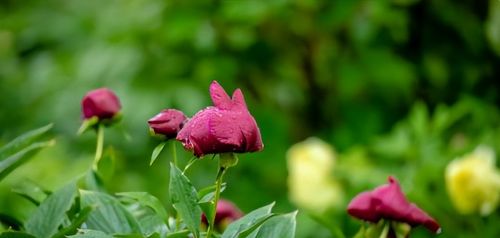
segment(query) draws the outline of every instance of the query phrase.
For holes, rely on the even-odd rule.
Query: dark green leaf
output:
[[[181,172],[176,166],[171,163],[170,182],[170,186],[169,190],[173,206],[177,211],[190,231],[194,234],[195,237],[199,237],[199,232],[201,220],[201,210],[198,204],[197,191],[186,176],[184,176]]]
[[[281,215],[271,218],[262,225],[258,231],[255,237],[278,238],[295,238],[296,222],[296,217],[297,211],[290,213]]]
[[[51,129],[53,125],[51,124],[50,124],[43,127],[27,132],[16,138],[4,146],[0,148],[0,161],[18,152],[33,143],[39,138]]]
[[[52,237],[53,238],[66,237],[67,235],[75,233],[79,227],[83,224],[92,210],[93,210],[92,207],[86,207],[80,211],[76,216],[69,226],[65,227]]]
[[[83,190],[80,190],[81,200],[81,207],[93,206],[95,208],[88,217],[86,224],[88,229],[103,231],[110,234],[119,233],[123,234],[132,233],[141,233],[140,228],[137,221],[120,203],[117,199],[107,194],[99,192]]]
[[[255,224],[261,222],[263,219],[271,214],[272,207],[274,206],[274,201],[273,203],[257,209],[249,213],[243,217],[230,224],[226,229],[222,235],[222,238],[233,238],[238,237],[239,234],[250,228]]]
[[[16,230],[20,230],[22,226],[22,222],[16,218],[11,216],[7,214],[0,213],[0,224],[2,224],[6,226],[4,227],[8,227],[11,229]]]
[[[166,144],[167,142],[165,141],[163,142],[162,142],[157,146],[155,148],[152,153],[151,159],[150,162],[150,167],[153,164],[158,157],[161,152]]]
[[[8,231],[0,234],[0,238],[36,238],[36,237],[27,233],[18,231]]]
[[[62,223],[66,217],[65,213],[70,209],[76,196],[76,184],[72,182],[55,192],[44,200],[26,222],[25,227],[27,232],[36,236],[37,237],[50,237],[57,233],[58,228]]]
[[[11,172],[19,166],[23,164],[29,160],[33,155],[41,149],[55,144],[54,140],[49,141],[41,142],[34,143],[30,145],[18,152],[8,157],[4,160],[0,161],[0,181]]]

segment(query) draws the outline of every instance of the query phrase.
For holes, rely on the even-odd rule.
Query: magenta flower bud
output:
[[[106,88],[101,88],[88,92],[81,101],[83,118],[85,119],[89,119],[96,116],[99,120],[106,119],[110,119],[117,115],[121,109],[121,105],[119,100],[113,91]]]
[[[227,200],[222,199],[218,201],[217,206],[215,219],[215,223],[214,224],[219,227],[222,225],[227,225],[232,222],[242,217],[244,215],[243,214],[239,208],[231,202]],[[208,222],[206,217],[205,214],[202,214],[202,223],[208,226]]]
[[[187,119],[183,112],[175,109],[167,109],[162,111],[156,115],[152,118],[148,120],[148,124],[155,134],[164,136],[168,139],[175,138]]]
[[[422,225],[434,233],[439,233],[440,227],[436,221],[426,213],[414,204],[409,202],[401,190],[398,182],[391,176],[388,179],[389,183],[378,187],[371,191],[362,192],[352,199],[348,206],[347,211],[350,215],[359,219],[375,223],[382,219],[391,220],[406,223],[412,226]]]
[[[206,154],[233,152],[239,153],[259,151],[263,149],[263,145],[260,132],[255,120],[249,112],[246,105],[243,95],[240,89],[235,90],[231,98],[217,82],[213,81],[210,87],[210,93],[214,106],[208,107],[195,114],[185,125],[178,134],[176,139],[182,142],[184,148],[193,152],[195,156],[200,157]]]

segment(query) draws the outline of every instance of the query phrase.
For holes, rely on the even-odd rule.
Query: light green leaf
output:
[[[252,227],[254,224],[258,223],[271,214],[272,207],[274,206],[274,201],[273,203],[257,209],[249,213],[243,217],[235,221],[228,226],[224,232],[221,237],[224,238],[233,238],[237,237],[241,233]]]
[[[25,180],[17,186],[12,189],[12,193],[13,192],[27,199],[37,206],[47,197],[48,193],[48,191],[46,191],[33,181]]]
[[[81,207],[93,206],[95,208],[88,217],[86,222],[87,228],[94,230],[99,230],[110,234],[121,233],[119,234],[136,233],[141,233],[140,228],[137,221],[120,203],[117,199],[107,194],[99,192],[83,190],[80,190],[81,199]]]
[[[198,193],[199,203],[205,203],[213,200],[213,199],[215,195],[215,190],[216,186],[214,185],[201,189]],[[226,186],[226,183],[222,183],[221,186],[221,193],[225,190]]]
[[[27,132],[16,138],[7,144],[0,148],[0,161],[18,152],[33,143],[39,138],[47,132],[53,127],[53,124],[50,124],[43,127]]]
[[[152,153],[151,159],[150,162],[150,167],[153,164],[158,157],[161,152],[166,144],[167,143],[165,140],[163,143],[162,141],[159,145],[158,144],[155,148]]]
[[[70,236],[67,237],[72,238],[113,238],[113,236],[107,234],[101,231],[85,229],[81,229],[77,234]]]
[[[176,232],[172,233],[169,233],[167,236],[167,238],[183,238],[188,237],[189,231],[187,230],[184,230]]]
[[[18,152],[8,157],[0,162],[0,181],[11,172],[18,167],[26,162],[37,152],[41,149],[47,147],[51,146],[55,144],[54,139],[49,141],[41,142],[34,143],[30,145]]]
[[[103,183],[110,181],[112,177],[114,172],[115,162],[115,153],[113,148],[112,147],[108,147],[104,153],[101,159],[98,161],[96,174],[99,178],[99,180]]]
[[[173,207],[174,207],[181,217],[189,230],[193,233],[195,237],[199,237],[199,232],[201,220],[201,216],[202,212],[198,204],[197,191],[186,176],[184,176],[180,170],[176,166],[171,163],[170,179],[170,183],[169,190]]]
[[[26,231],[31,234],[37,237],[50,237],[57,233],[59,227],[65,219],[66,215],[65,213],[70,209],[76,196],[76,184],[72,182],[55,192],[44,200],[31,216],[30,216],[25,225]]]
[[[129,198],[134,200],[145,206],[149,207],[154,210],[157,215],[164,221],[167,222],[168,218],[167,212],[166,210],[158,198],[146,192],[121,192],[123,193],[118,193],[117,196]]]
[[[295,238],[296,222],[296,217],[297,211],[290,213],[281,215],[271,218],[263,224],[255,237],[278,238]]]

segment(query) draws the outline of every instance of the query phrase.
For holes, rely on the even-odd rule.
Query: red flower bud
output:
[[[105,119],[110,119],[114,117],[120,111],[121,107],[120,102],[118,98],[114,93],[114,92],[106,88],[101,88],[88,92],[81,101],[83,118],[87,119],[91,118],[95,116],[100,120]]]
[[[434,219],[414,204],[408,201],[402,192],[398,182],[391,176],[388,178],[389,184],[382,185],[371,191],[362,192],[352,199],[348,206],[347,211],[350,215],[359,219],[371,222],[377,222],[381,219],[393,220],[394,221],[403,222],[413,226],[423,225],[432,232],[437,233],[440,231],[440,226]]]
[[[214,106],[208,107],[198,112],[186,123],[177,136],[177,140],[181,141],[186,149],[193,151],[195,156],[200,157],[206,154],[210,154],[232,152],[241,153],[259,151],[263,149],[263,145],[259,129],[254,119],[248,110],[242,93],[240,89],[235,90],[231,98],[217,82],[213,81],[210,87],[210,93]]]
[[[187,119],[183,112],[175,109],[167,109],[162,111],[149,120],[148,121],[149,126],[153,130],[155,134],[164,135],[168,139],[175,138]]]
[[[239,208],[235,206],[232,202],[222,199],[218,201],[217,206],[215,220],[215,225],[218,226],[224,223],[226,224],[234,221],[242,217],[244,215],[243,214]],[[206,217],[203,213],[201,217],[202,221],[205,225],[209,225]]]

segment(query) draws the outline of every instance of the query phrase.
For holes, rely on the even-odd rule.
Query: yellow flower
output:
[[[478,146],[474,152],[463,157],[456,159],[449,164],[446,169],[445,176],[447,189],[453,203],[457,210],[463,214],[471,214],[477,212],[484,216],[489,214],[495,210],[498,204],[500,197],[500,174],[495,167],[495,153],[491,148],[483,146]]]
[[[335,153],[333,148],[328,144],[317,138],[311,138],[294,145],[288,150],[287,155],[289,176],[288,181],[290,196],[290,200],[299,207],[314,213],[321,214],[327,211],[342,205],[343,199],[343,192],[339,184],[333,180],[331,176],[335,161]]]

